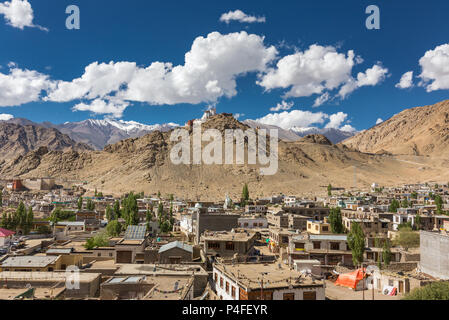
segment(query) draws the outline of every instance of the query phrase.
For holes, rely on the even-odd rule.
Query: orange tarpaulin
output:
[[[366,275],[366,270],[364,269],[359,269],[350,273],[344,274],[339,275],[334,285],[338,285],[347,287],[351,288],[355,290],[357,288],[357,284],[364,278],[364,272]]]

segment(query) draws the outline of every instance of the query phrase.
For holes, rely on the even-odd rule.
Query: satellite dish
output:
[[[26,289],[31,289],[32,287],[32,286],[29,282],[26,286]]]

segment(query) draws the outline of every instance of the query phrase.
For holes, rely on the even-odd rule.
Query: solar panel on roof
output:
[[[127,230],[126,230],[124,239],[127,240],[141,240],[145,239],[146,230],[146,226],[128,226]]]

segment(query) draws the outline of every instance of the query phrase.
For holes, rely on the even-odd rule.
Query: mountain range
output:
[[[338,129],[331,128],[301,127],[292,127],[291,129],[287,130],[281,128],[273,125],[268,125],[252,120],[244,120],[243,123],[254,129],[259,128],[268,130],[273,129],[277,129],[281,140],[292,141],[297,141],[302,138],[306,136],[316,134],[325,136],[328,139],[334,144],[337,144],[355,135],[357,132],[349,132]]]
[[[27,125],[38,126],[46,128],[53,128],[58,130],[62,133],[67,135],[76,142],[86,144],[97,150],[101,150],[107,145],[115,143],[125,139],[140,137],[154,131],[160,131],[165,132],[179,126],[175,123],[147,125],[132,121],[114,120],[109,119],[99,120],[90,119],[79,122],[67,122],[63,124],[53,124],[49,122],[35,123],[29,120],[21,118],[16,118],[6,122],[21,125]]]
[[[321,134],[313,134],[297,139],[293,130],[285,130],[280,132],[278,172],[272,176],[264,176],[259,173],[260,165],[175,165],[171,160],[170,153],[175,144],[170,138],[172,124],[163,126],[143,127],[136,123],[107,120],[98,121],[88,120],[78,123],[65,123],[60,130],[48,123],[35,124],[23,118],[0,123],[0,174],[1,178],[51,176],[61,180],[87,181],[89,190],[97,189],[109,194],[119,194],[131,191],[160,192],[191,199],[220,200],[227,193],[233,198],[238,199],[243,184],[248,183],[253,198],[282,193],[310,195],[325,194],[327,184],[344,188],[361,187],[368,188],[374,181],[380,185],[389,186],[421,182],[446,182],[449,177],[449,100],[435,105],[408,109],[386,121],[337,144],[332,143],[331,139]],[[202,129],[214,128],[223,133],[228,129],[276,128],[249,121],[240,122],[229,114],[219,114],[208,119],[202,124]],[[72,131],[70,136],[89,141],[90,145],[97,144],[95,149],[64,134],[61,130],[77,130],[77,136]],[[123,139],[115,143],[107,143],[126,135],[140,135],[142,130],[151,131],[143,136]],[[96,143],[89,135],[103,135]],[[296,130],[305,135],[307,130]],[[102,150],[98,150],[103,144],[107,144]],[[113,128],[109,132],[105,128]]]
[[[388,153],[396,155],[402,155],[423,156],[435,158],[449,158],[449,100],[433,105],[408,109],[377,125],[350,138],[343,142],[348,147],[367,153]]]

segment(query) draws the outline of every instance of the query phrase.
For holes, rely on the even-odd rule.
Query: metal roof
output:
[[[55,254],[69,254],[73,252],[73,248],[51,248],[53,249],[48,249],[46,253]]]
[[[175,241],[162,246],[161,247],[158,253],[161,253],[169,250],[175,248],[179,248],[183,250],[187,251],[191,253],[193,252],[193,248],[192,246],[179,241]]]
[[[125,233],[124,239],[127,240],[143,240],[145,239],[146,231],[146,225],[142,226],[128,226],[128,227]]]
[[[347,236],[345,235],[310,235],[310,239],[313,240],[332,240],[341,241],[345,241],[347,240]]]

